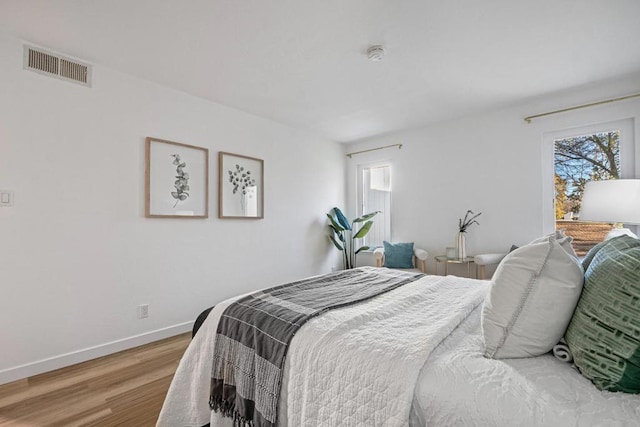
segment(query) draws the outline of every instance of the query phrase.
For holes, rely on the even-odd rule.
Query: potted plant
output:
[[[337,249],[343,253],[343,269],[350,269],[355,268],[356,264],[356,257],[359,252],[370,249],[369,246],[364,245],[356,249],[356,239],[360,239],[366,236],[370,229],[373,223],[372,218],[381,211],[369,213],[355,219],[350,223],[339,208],[334,207],[331,212],[326,214],[330,222],[329,226],[332,232],[329,237]],[[356,229],[359,224],[361,225]]]
[[[458,259],[462,259],[466,258],[466,243],[465,234],[470,226],[474,224],[480,224],[476,219],[483,213],[474,214],[471,210],[468,210],[465,215],[464,219],[459,218],[459,232],[457,236],[457,251]]]

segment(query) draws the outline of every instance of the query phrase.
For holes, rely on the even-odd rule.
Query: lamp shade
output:
[[[618,179],[616,180],[591,181],[586,184],[581,203],[580,220],[589,221],[631,224],[640,224],[640,179]]]

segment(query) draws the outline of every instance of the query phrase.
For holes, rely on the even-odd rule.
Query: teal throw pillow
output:
[[[393,268],[413,268],[413,257],[414,253],[413,249],[414,243],[390,243],[386,241],[383,242],[384,248],[384,267]]]
[[[589,253],[583,291],[565,336],[576,365],[582,374],[593,382],[598,389],[640,394],[640,240],[627,236],[621,236],[608,240],[603,244],[595,247],[594,253]]]

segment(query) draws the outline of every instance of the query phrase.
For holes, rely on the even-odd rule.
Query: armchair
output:
[[[477,278],[485,281],[486,271],[486,265],[498,265],[507,254],[505,253],[489,253],[487,254],[482,254],[474,256],[474,263],[476,264],[477,272]]]
[[[413,255],[413,260],[414,270],[418,270],[423,273],[426,273],[426,261],[428,258],[428,252],[424,250],[418,248],[414,248]],[[376,265],[376,267],[384,267],[384,248],[378,248],[374,250],[373,254]]]

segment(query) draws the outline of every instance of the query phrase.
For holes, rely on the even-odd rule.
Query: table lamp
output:
[[[640,224],[640,179],[613,179],[615,180],[589,181],[586,185],[583,194],[579,219],[581,221],[603,222],[625,224]],[[637,236],[627,228],[613,228],[605,239],[609,239],[624,234],[637,238]]]

